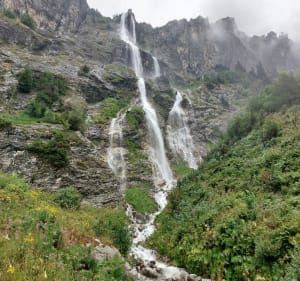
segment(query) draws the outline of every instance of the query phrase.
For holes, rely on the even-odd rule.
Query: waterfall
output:
[[[194,155],[193,150],[194,146],[190,130],[187,124],[187,117],[185,112],[181,105],[183,100],[182,94],[178,91],[174,105],[169,114],[169,117],[167,129],[168,141],[171,149],[174,153],[182,156],[184,161],[187,163],[190,168],[197,169],[198,165],[197,166],[197,161]]]
[[[154,65],[154,78],[157,78],[161,76],[161,72],[159,63],[156,57],[152,56]]]
[[[169,185],[173,180],[172,173],[166,156],[163,138],[162,133],[160,129],[158,120],[156,112],[147,98],[147,94],[146,90],[145,81],[143,77],[143,67],[139,49],[136,44],[135,20],[132,15],[127,13],[122,15],[121,20],[121,39],[129,45],[131,50],[131,54],[133,67],[136,75],[138,79],[138,87],[143,108],[144,111],[148,129],[150,147],[151,157],[152,162],[154,163],[156,175],[156,180],[161,181],[162,180]],[[126,21],[127,15],[129,15],[131,31],[127,29]]]
[[[124,117],[125,119],[125,114],[121,114],[119,113],[117,117],[112,119],[109,130],[109,146],[107,156],[109,166],[117,178],[119,179],[122,193],[126,191],[126,166],[125,157],[126,151],[124,147],[123,140],[123,132],[122,128]]]
[[[132,14],[128,13],[122,15],[121,19],[120,38],[130,46],[132,63],[134,70],[138,80],[138,89],[140,94],[140,98],[145,115],[148,131],[148,137],[150,149],[150,159],[153,164],[154,181],[156,189],[156,192],[154,197],[160,209],[156,213],[148,215],[145,222],[140,222],[138,219],[134,210],[130,205],[127,209],[127,215],[131,218],[134,233],[133,246],[131,250],[132,254],[136,260],[141,259],[145,264],[154,261],[159,269],[159,274],[163,276],[163,280],[183,274],[186,274],[184,270],[175,267],[169,266],[165,263],[159,262],[154,251],[145,248],[139,245],[139,243],[144,241],[155,231],[154,222],[156,217],[165,207],[167,203],[167,196],[170,189],[175,185],[169,163],[166,156],[164,143],[162,133],[160,129],[156,111],[148,100],[143,72],[143,67],[139,49],[136,42],[135,20]],[[158,75],[160,71],[158,62],[154,73]],[[140,276],[141,280],[146,280],[145,277]],[[136,275],[140,275],[137,271]]]

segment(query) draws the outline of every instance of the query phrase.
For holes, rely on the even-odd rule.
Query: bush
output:
[[[56,113],[51,110],[52,109],[47,108],[45,111],[43,121],[49,123],[55,124],[58,123],[58,117]]]
[[[82,68],[81,66],[79,72],[78,70],[78,75],[81,76],[87,76],[89,74],[90,70],[90,69],[87,65],[83,65]]]
[[[68,154],[70,150],[70,147],[67,139],[63,134],[62,132],[55,132],[54,136],[53,137],[49,142],[45,143],[39,140],[34,142],[30,145],[27,148],[27,150],[38,155],[40,158],[48,162],[53,166],[57,168],[62,168],[68,166],[69,164]]]
[[[1,130],[6,131],[8,131],[12,129],[13,127],[12,122],[4,118],[1,118],[0,116],[0,132]]]
[[[20,16],[22,17],[20,19],[23,24],[27,26],[31,29],[34,30],[36,27],[36,22],[34,20],[29,14],[26,13]]]
[[[107,209],[107,210],[98,215],[100,216],[98,221],[94,228],[96,235],[106,237],[111,240],[124,256],[128,255],[131,245],[131,238],[128,226],[128,219],[124,211],[120,210],[113,210]]]
[[[280,128],[278,124],[273,121],[269,120],[267,120],[264,124],[262,129],[262,133],[261,136],[263,142],[265,142],[269,141],[274,138],[278,137],[280,134]]]
[[[54,202],[60,206],[61,208],[70,209],[79,209],[81,200],[82,198],[81,194],[75,189],[73,188],[67,188],[63,190],[58,192],[55,196],[54,198]]]
[[[128,124],[131,129],[136,129],[143,123],[144,119],[144,112],[142,108],[137,106],[133,107],[128,111],[126,115]]]
[[[137,212],[142,213],[150,213],[154,212],[157,208],[156,204],[154,201],[144,189],[138,188],[130,188],[126,193],[125,198],[126,202],[134,207]]]
[[[75,130],[74,131],[78,130],[82,130],[84,127],[86,116],[85,112],[81,111],[83,110],[75,109],[71,109],[73,110],[68,111],[63,114],[62,113],[62,118],[61,120],[65,127],[71,130]]]
[[[18,82],[18,90],[23,93],[30,93],[33,87],[33,75],[32,70],[28,67],[26,67],[24,71],[19,74],[17,78]]]
[[[255,116],[249,113],[245,113],[238,116],[230,123],[228,128],[227,131],[227,136],[228,140],[232,143],[246,136],[251,132],[254,127],[256,123],[256,119]]]
[[[9,9],[5,9],[3,13],[6,17],[13,19],[17,18],[17,14],[13,11]]]

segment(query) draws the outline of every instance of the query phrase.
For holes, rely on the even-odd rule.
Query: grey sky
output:
[[[211,23],[223,17],[229,16],[234,17],[240,30],[245,32],[250,35],[255,34],[264,34],[272,30],[278,33],[283,32],[288,33],[291,38],[300,41],[300,0],[88,0],[90,7],[95,8],[100,11],[103,15],[112,17],[113,15],[121,13],[132,7],[138,22],[146,22],[156,26],[160,26],[173,19],[189,18],[193,18],[199,15],[209,18]]]

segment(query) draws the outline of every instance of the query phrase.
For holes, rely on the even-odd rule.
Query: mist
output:
[[[296,0],[287,0],[283,1],[273,0],[254,0],[250,1],[242,0],[189,0],[188,2],[185,0],[128,0],[124,1],[114,0],[105,0],[101,1],[95,0],[88,0],[90,7],[98,10],[102,15],[111,17],[116,14],[119,14],[131,8],[134,12],[138,22],[146,22],[156,27],[161,26],[172,20],[185,18],[189,19],[199,16],[207,17],[210,22],[229,16],[235,18],[238,28],[249,35],[260,35],[268,33],[270,31],[274,31],[279,34],[284,33],[288,34],[292,40],[300,41],[300,16],[300,2]]]

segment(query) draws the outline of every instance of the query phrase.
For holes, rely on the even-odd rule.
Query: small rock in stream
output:
[[[142,269],[141,274],[142,274],[147,277],[157,279],[159,276],[159,274],[154,270],[148,267],[146,267]]]

